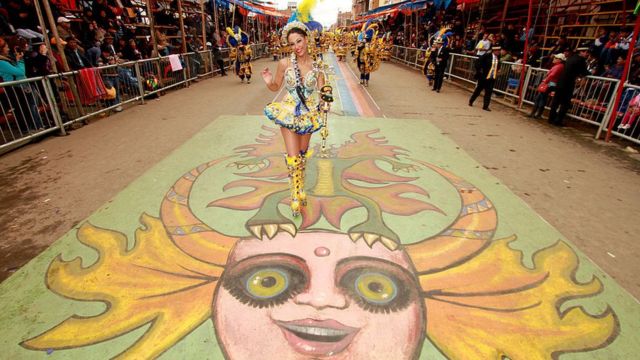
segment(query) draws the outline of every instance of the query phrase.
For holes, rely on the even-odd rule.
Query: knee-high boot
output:
[[[286,161],[288,172],[289,177],[290,193],[290,207],[292,211],[292,215],[295,217],[299,216],[300,212],[300,200],[299,196],[301,187],[300,160],[300,156],[295,156],[291,157],[286,155]]]
[[[301,206],[306,206],[307,202],[307,198],[305,190],[304,191],[306,168],[307,160],[312,156],[313,150],[305,150],[300,152],[299,159],[300,186],[300,190],[298,194]]]

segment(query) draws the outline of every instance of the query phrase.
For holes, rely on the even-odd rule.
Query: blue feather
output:
[[[322,31],[323,29],[323,27],[321,23],[312,20],[305,24],[310,31],[315,31],[313,30]]]

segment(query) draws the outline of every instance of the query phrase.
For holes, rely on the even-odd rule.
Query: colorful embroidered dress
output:
[[[302,80],[300,86],[300,90],[307,102],[303,102],[298,92],[296,74],[292,61],[290,66],[286,70],[284,76],[284,85],[288,93],[282,102],[274,102],[267,105],[264,110],[265,115],[276,124],[291,130],[299,134],[309,134],[320,130],[322,126],[320,121],[321,115],[318,107],[319,103],[319,96],[317,88],[318,76],[323,73],[315,63],[311,70],[306,74],[302,76]]]

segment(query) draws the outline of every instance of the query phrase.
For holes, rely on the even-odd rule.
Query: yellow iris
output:
[[[387,276],[379,273],[366,273],[361,275],[356,279],[355,286],[359,295],[363,297],[366,301],[377,304],[386,304],[392,301],[397,296],[397,287],[393,280]]]
[[[263,269],[255,272],[247,279],[246,288],[251,295],[257,298],[267,299],[275,297],[281,294],[288,289],[289,285],[288,276],[285,272],[277,269]]]

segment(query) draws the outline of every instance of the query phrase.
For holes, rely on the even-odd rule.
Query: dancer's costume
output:
[[[239,26],[237,26],[233,29],[229,28],[226,29],[228,34],[227,38],[227,42],[231,49],[230,58],[233,63],[236,75],[237,75],[243,83],[246,77],[248,84],[251,80],[252,68],[251,62],[252,58],[252,52],[251,48],[248,44],[249,42],[249,38],[247,34],[241,30]]]
[[[333,41],[333,49],[339,61],[343,61],[346,59],[347,49],[348,46],[346,36],[347,38],[348,33],[344,33],[339,30],[336,30]]]
[[[269,37],[269,41],[270,51],[272,55],[274,61],[277,61],[280,55],[280,49],[281,45],[280,43],[280,39],[277,33],[274,30]]]
[[[368,22],[363,25],[361,33],[358,36],[358,45],[356,51],[356,56],[355,60],[360,72],[360,84],[367,86],[370,79],[370,73],[378,69],[379,65],[379,58],[376,38],[377,34],[378,26],[376,23],[372,23],[370,19]]]
[[[392,47],[392,43],[390,37],[390,33],[386,34],[388,35],[379,38],[379,45],[381,50],[380,53],[380,60],[383,61],[390,61],[391,57]]]
[[[431,46],[426,50],[425,55],[425,62],[423,67],[422,70],[423,73],[427,78],[429,85],[433,85],[433,83],[435,76],[435,64],[433,60],[431,55],[434,50]]]
[[[289,66],[284,73],[284,85],[287,92],[283,101],[270,103],[265,107],[264,112],[268,119],[272,121],[277,125],[288,129],[300,135],[311,134],[322,129],[321,134],[325,140],[328,133],[326,129],[326,118],[329,108],[329,103],[333,101],[331,86],[325,85],[321,90],[317,89],[318,80],[321,75],[327,83],[327,67],[319,60],[313,60],[312,69],[306,74],[302,74],[297,63],[297,56],[293,52],[289,59]],[[299,215],[301,207],[306,205],[306,195],[304,191],[304,178],[306,161],[311,155],[311,151],[304,149],[298,156],[286,156],[286,162],[289,174],[291,189],[291,196],[290,205],[294,216]],[[303,0],[299,5],[297,10],[283,29],[282,33],[283,43],[291,29],[302,29],[307,35],[308,41],[313,41],[311,34],[312,30],[323,26],[310,18],[310,5],[313,1]]]

